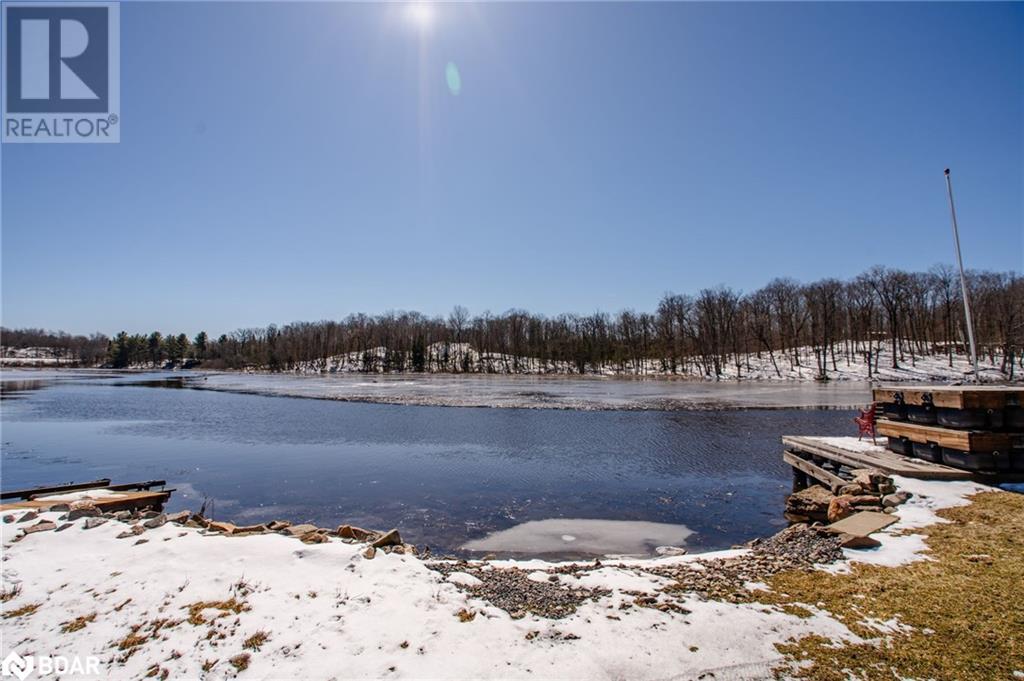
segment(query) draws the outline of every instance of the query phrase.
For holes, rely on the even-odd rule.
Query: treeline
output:
[[[67,363],[76,363],[86,366],[94,366],[106,361],[109,349],[109,340],[107,336],[97,333],[90,336],[69,334],[62,331],[53,332],[41,329],[11,329],[0,327],[0,345],[6,351],[36,348],[49,350],[53,357]]]
[[[119,335],[110,341],[105,361],[113,367],[199,363],[205,368],[284,370],[330,370],[334,368],[371,372],[476,372],[657,373],[739,377],[750,371],[751,357],[766,358],[772,372],[780,376],[802,366],[823,380],[843,362],[866,364],[869,376],[878,369],[883,351],[888,367],[911,365],[921,356],[944,356],[949,363],[966,352],[967,337],[957,272],[949,266],[938,266],[925,273],[876,267],[851,280],[826,279],[806,284],[780,278],[746,295],[729,287],[708,288],[693,295],[666,294],[653,312],[622,311],[614,314],[540,316],[521,310],[473,315],[460,306],[443,318],[412,312],[393,312],[377,315],[354,314],[340,321],[303,322],[237,330],[212,340],[204,332],[191,339],[184,335]],[[1024,280],[1017,273],[973,272],[968,275],[979,353],[1011,379],[1024,368]]]

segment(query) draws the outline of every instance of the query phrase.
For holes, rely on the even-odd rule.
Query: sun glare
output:
[[[406,13],[408,20],[415,26],[423,30],[430,28],[434,19],[434,8],[429,2],[414,2],[407,6]]]

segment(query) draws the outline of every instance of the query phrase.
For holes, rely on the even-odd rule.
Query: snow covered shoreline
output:
[[[666,572],[691,566],[698,571],[748,555],[745,549],[669,558],[613,560],[601,565],[534,560],[475,562],[473,570],[502,571],[578,595],[575,611],[561,618],[506,611],[473,591],[474,576],[460,571],[438,571],[416,556],[379,551],[367,558],[366,545],[336,539],[311,545],[277,534],[231,537],[170,523],[118,540],[127,525],[113,520],[85,530],[85,517],[58,531],[41,531],[15,541],[22,528],[38,521],[2,523],[3,591],[17,594],[3,603],[3,654],[97,656],[104,678],[223,678],[236,676],[258,678],[693,678],[712,670],[721,678],[765,678],[782,658],[773,645],[811,632],[840,641],[859,641],[844,623],[807,603],[811,617],[799,617],[763,603],[710,600],[668,590]],[[845,560],[827,567],[832,571],[847,570],[851,559],[895,566],[919,558],[925,539],[915,530],[938,521],[937,509],[968,503],[968,494],[987,489],[973,483],[896,480],[915,496],[898,510],[899,522],[876,536],[883,545],[870,551],[845,551]],[[40,515],[63,526],[58,511]]]

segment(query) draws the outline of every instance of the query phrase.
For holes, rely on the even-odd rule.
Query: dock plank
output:
[[[846,480],[805,459],[790,451],[783,452],[783,458],[785,462],[798,469],[815,479],[829,486],[834,493],[840,488],[849,483]]]
[[[880,446],[867,449],[859,449],[841,447],[820,438],[808,436],[783,436],[782,441],[787,447],[798,452],[819,456],[856,468],[875,468],[887,474],[922,479],[969,480],[973,477],[971,472],[896,454]]]
[[[1007,452],[1015,447],[1024,446],[1024,434],[969,430],[958,430],[938,426],[886,419],[878,419],[876,425],[877,434],[886,436],[903,437],[922,444],[931,443],[965,452],[983,452],[1000,451]]]
[[[870,511],[863,511],[855,514],[831,524],[826,527],[826,531],[839,534],[847,534],[857,537],[865,537],[898,521],[896,516],[888,514]]]

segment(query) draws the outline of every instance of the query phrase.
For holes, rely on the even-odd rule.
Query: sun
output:
[[[410,23],[422,30],[427,30],[432,26],[434,19],[434,9],[431,3],[427,2],[413,2],[406,6],[406,16]]]

